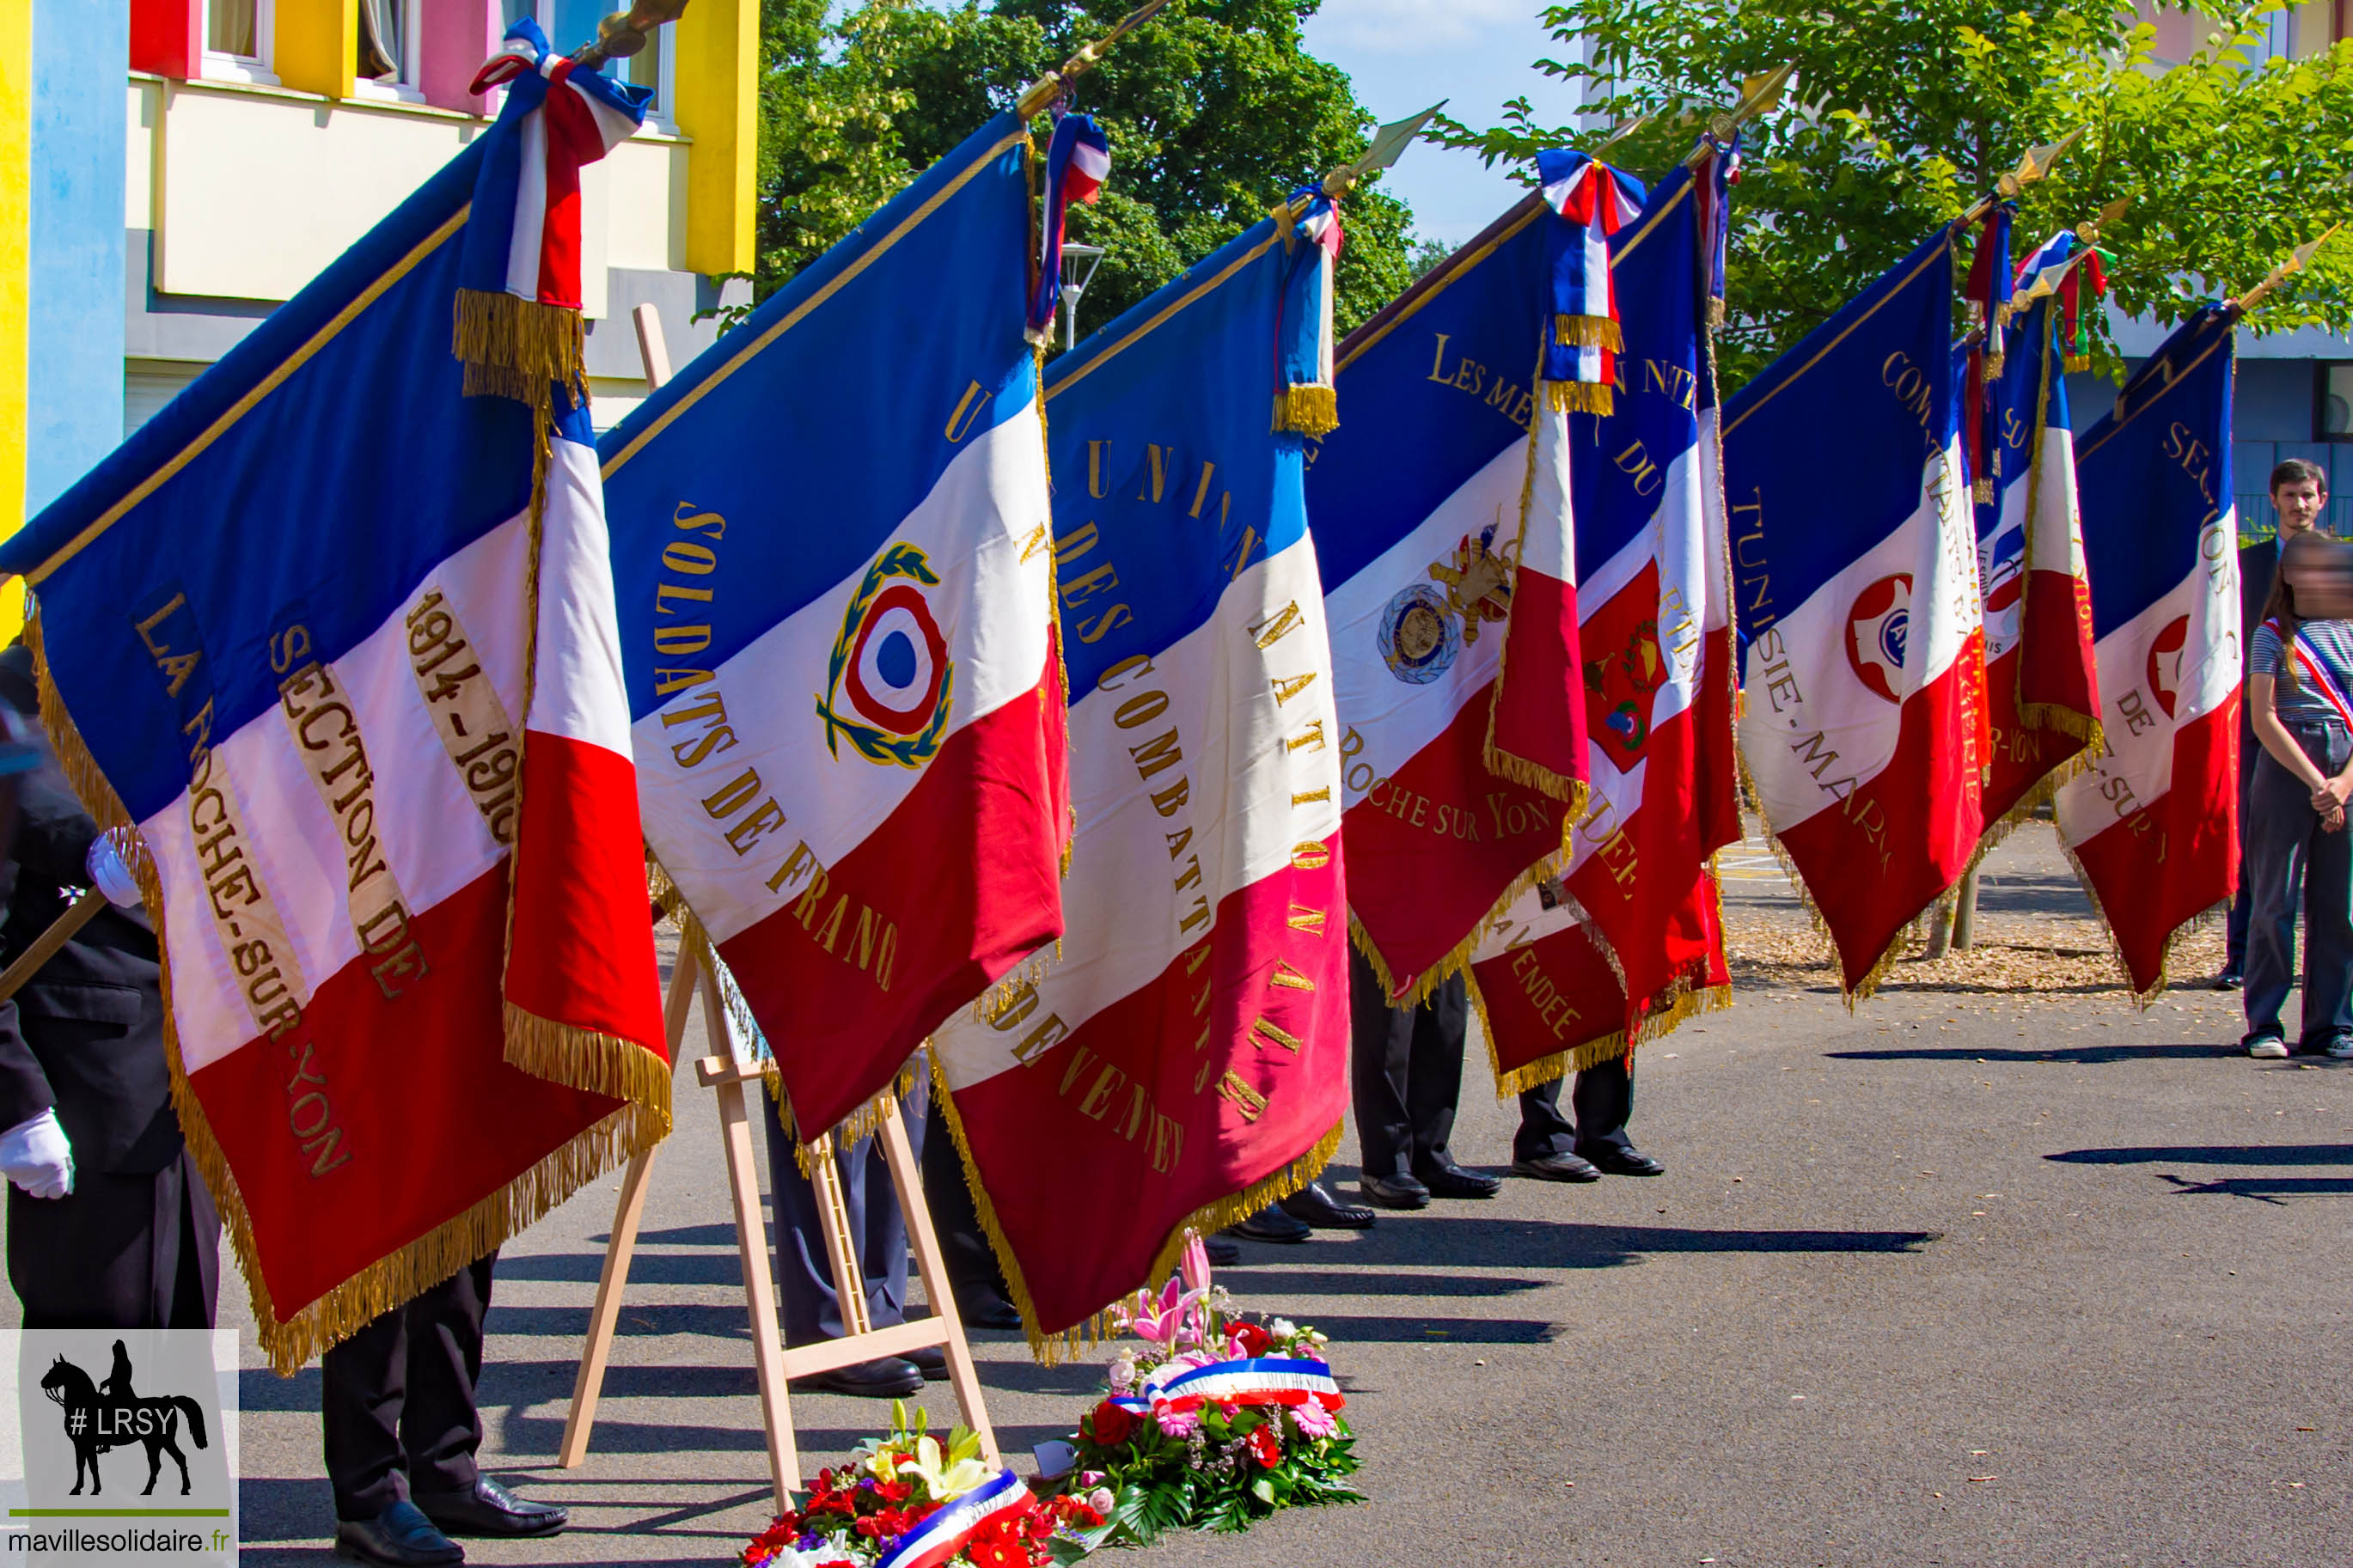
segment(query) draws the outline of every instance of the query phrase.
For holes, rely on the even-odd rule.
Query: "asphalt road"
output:
[[[2353,1083],[2326,1060],[2255,1063],[2235,1054],[2236,998],[2186,990],[2139,1014],[2113,988],[2041,992],[1911,973],[1856,1015],[1787,965],[1748,984],[1736,1005],[1643,1051],[1634,1132],[1670,1173],[1570,1188],[1512,1179],[1493,1202],[1442,1203],[1358,1236],[1248,1250],[1223,1279],[1248,1303],[1322,1326],[1351,1397],[1367,1502],[1281,1516],[1245,1537],[1182,1539],[1128,1561],[1150,1564],[1581,1563],[1606,1564],[2323,1564],[2353,1562],[2348,1500]],[[573,1506],[577,1528],[553,1542],[474,1545],[470,1561],[722,1563],[764,1520],[766,1489],[743,1304],[710,1097],[683,1075],[593,1456],[577,1472],[552,1468],[616,1183],[598,1183],[505,1252],[483,1387],[487,1464],[525,1492]],[[242,1378],[246,1563],[323,1563],[332,1512],[318,1455],[316,1368],[282,1381],[257,1365]],[[1093,1395],[1088,1367],[1039,1368],[1010,1335],[981,1343],[991,1414],[1008,1451],[1066,1431]],[[2087,914],[2041,828],[2031,827],[1989,865],[1988,939],[2023,948]],[[819,1394],[793,1402],[807,1449],[836,1454],[880,1424],[881,1406]],[[1501,1172],[1515,1112],[1474,1082],[1465,1093],[1457,1154]],[[1735,891],[1757,920],[1797,926],[1795,909],[1763,882]]]

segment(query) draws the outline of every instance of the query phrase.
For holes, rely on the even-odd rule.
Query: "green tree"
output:
[[[1362,153],[1372,123],[1340,69],[1302,52],[1299,26],[1319,0],[1183,0],[1124,40],[1074,86],[1074,106],[1103,120],[1113,145],[1113,177],[1094,208],[1073,208],[1070,235],[1107,251],[1084,301],[1085,322],[1099,326],[1261,217],[1284,194]],[[1125,6],[1046,0],[971,0],[945,9],[913,0],[869,0],[835,20],[826,0],[764,0],[758,297],[783,283],[1077,47],[1108,31]],[[1338,273],[1337,322],[1344,332],[1402,290],[1414,278],[1409,211],[1374,182],[1360,186],[1342,205],[1347,237]],[[1032,127],[1042,151],[1047,121]]]
[[[1956,218],[2027,151],[2082,125],[2086,137],[2049,179],[2025,190],[2016,232],[2019,250],[2125,196],[2132,205],[2101,238],[2116,256],[2112,296],[2124,313],[2172,324],[2202,301],[2246,290],[2293,247],[2353,212],[2343,174],[2353,149],[2353,43],[2305,60],[2259,62],[2265,24],[2285,0],[2220,13],[2189,59],[2158,61],[2156,27],[2108,0],[1843,0],[1833,11],[1803,0],[1570,0],[1546,12],[1556,37],[1587,42],[1586,61],[1537,61],[1535,69],[1579,87],[1597,126],[1652,117],[1608,154],[1629,168],[1658,174],[1689,149],[1698,123],[1733,100],[1742,78],[1794,61],[1799,76],[1790,100],[1751,127],[1734,213],[1725,352],[1726,386],[1737,384],[1829,315],[1939,224]],[[2258,332],[2314,324],[2353,328],[2353,243],[2324,250],[2313,270],[2274,295],[2249,317]],[[1544,146],[1594,145],[1599,131],[1540,124],[1524,98],[1491,130],[1454,127],[1449,140],[1480,149],[1490,163],[1528,161]],[[2106,369],[2120,371],[2097,314],[2091,318]]]

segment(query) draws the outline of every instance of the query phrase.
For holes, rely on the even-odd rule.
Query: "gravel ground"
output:
[[[1129,1561],[1149,1564],[1580,1563],[1638,1564],[2315,1564],[2353,1562],[2347,1317],[2353,1100],[2326,1060],[2254,1063],[2236,1055],[2237,998],[2197,988],[2134,1010],[2047,826],[2031,824],[1988,861],[1976,951],[1899,966],[1881,996],[1850,1016],[1785,880],[1759,843],[1725,859],[1739,999],[1644,1051],[1634,1133],[1671,1167],[1665,1178],[1567,1188],[1514,1179],[1493,1202],[1440,1204],[1360,1235],[1247,1251],[1223,1279],[1245,1301],[1324,1327],[1350,1394],[1369,1501],[1282,1516],[1244,1537],[1180,1539]],[[602,1181],[506,1250],[483,1388],[487,1464],[525,1491],[574,1508],[576,1528],[552,1542],[474,1545],[471,1562],[723,1563],[764,1521],[766,1491],[749,1348],[711,1098],[681,1078],[679,1131],[663,1150],[593,1457],[576,1472],[552,1467],[617,1182]],[[242,1424],[246,1563],[322,1563],[332,1510],[320,1470],[316,1367],[282,1381],[259,1366],[234,1272],[223,1304],[249,1331]],[[1090,1367],[1039,1368],[1008,1334],[979,1342],[992,1416],[1009,1452],[1065,1431],[1092,1395]],[[816,1394],[793,1402],[807,1452],[836,1455],[878,1425],[880,1406]],[[1504,1171],[1514,1111],[1470,1085],[1456,1153]],[[2201,984],[2220,955],[2215,935],[2189,939],[2175,973]]]

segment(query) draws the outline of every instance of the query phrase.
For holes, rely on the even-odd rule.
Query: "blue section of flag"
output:
[[[1539,197],[1530,196],[1433,275],[1342,343],[1337,358],[1341,424],[1318,443],[1307,470],[1305,494],[1326,595],[1373,563],[1506,447],[1525,445],[1532,415],[1546,299],[1544,226],[1553,219]]]
[[[1833,576],[1891,534],[1920,506],[1925,466],[1957,435],[1957,404],[1949,341],[1954,279],[1951,230],[1943,228],[1729,399],[1724,414],[1724,468],[1743,648],[1782,615],[1799,607]]]
[[[1981,542],[1989,537],[2000,521],[2004,497],[2012,487],[2028,480],[2034,451],[2036,420],[2040,417],[2048,427],[2068,428],[2068,403],[2052,342],[2056,327],[2053,298],[2047,295],[2036,300],[2005,329],[2003,372],[1989,391],[1989,431],[1999,451],[1993,499],[1975,504],[1976,534]],[[2047,405],[2042,398],[2044,382],[2050,386]],[[1957,357],[1966,362],[1966,351],[1956,350]]]
[[[2183,323],[2125,385],[2115,407],[2079,439],[2075,457],[2095,638],[2105,637],[2178,587],[2200,567],[2200,531],[2232,505],[2232,416],[2235,321],[2225,307],[2210,304]]]
[[[1611,416],[1569,415],[1571,496],[1580,576],[1614,557],[1649,527],[1662,500],[1667,469],[1697,442],[1699,310],[1698,237],[1690,169],[1679,166],[1651,195],[1644,215],[1612,241],[1612,277],[1625,348],[1617,360],[1620,388]]]
[[[1054,361],[1047,379],[1049,446],[1065,657],[1074,701],[1093,690],[1102,673],[1124,659],[1162,650],[1209,619],[1228,584],[1250,566],[1304,539],[1303,437],[1273,429],[1281,321],[1304,309],[1321,252],[1303,235],[1285,244],[1271,218],[1255,226]]]
[[[449,342],[462,230],[433,237],[463,215],[480,160],[502,140],[502,126],[479,139],[0,550],[0,569],[28,575],[82,541],[36,588],[56,681],[92,753],[135,820],[160,811],[186,786],[194,735],[223,740],[279,700],[269,637],[299,622],[320,659],[340,658],[393,613],[433,566],[527,506],[532,480],[531,411],[503,397],[465,397]],[[196,651],[198,664],[159,665]]]
[[[1030,241],[1024,128],[1009,114],[999,115],[778,291],[616,426],[599,443],[615,565],[626,678],[633,721],[659,707],[655,668],[686,666],[712,670],[776,625],[861,571],[976,436],[1017,415],[1035,399],[1035,365],[1023,335]],[[711,602],[657,601],[659,565],[679,515],[717,513],[725,518],[725,578]],[[662,654],[656,637],[690,625],[710,626],[710,642],[690,654]]]

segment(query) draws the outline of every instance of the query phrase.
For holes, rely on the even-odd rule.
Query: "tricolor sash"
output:
[[[937,1031],[937,1061],[962,1150],[987,1199],[983,1217],[1040,1352],[1144,1281],[1166,1276],[1189,1228],[1215,1230],[1303,1183],[1331,1153],[1345,1108],[1349,996],[1339,826],[1340,747],[1315,552],[1305,526],[1303,435],[1270,427],[1299,366],[1315,363],[1329,203],[1319,197],[1294,223],[1262,221],[1053,363],[1047,386],[1058,583],[1070,635],[1071,799],[1078,823],[1065,900],[1069,935],[1036,980],[1002,987]]]
[[[2090,771],[2061,789],[2055,800],[2059,831],[2107,929],[2132,991],[2145,1004],[2166,984],[2168,954],[2182,925],[2232,896],[2237,879],[2238,709],[2242,674],[2236,519],[2232,489],[2232,417],[2235,318],[2226,306],[2206,306],[2175,331],[2119,393],[2116,408],[2085,433],[2077,449],[2105,745]]]
[[[978,1527],[989,1519],[1007,1512],[1027,1512],[1036,1505],[1028,1483],[1011,1470],[999,1470],[975,1488],[955,1497],[905,1533],[878,1561],[875,1568],[940,1568],[962,1552]]]
[[[283,1372],[481,1256],[669,1129],[669,1086],[600,489],[587,419],[553,364],[473,397],[449,335],[460,297],[481,171],[514,155],[537,116],[513,102],[494,125],[4,548],[0,563],[35,587],[44,711],[69,772],[100,826],[122,829],[164,960],[175,1108],[248,1278],[264,1350]]]
[[[1324,1361],[1305,1358],[1256,1357],[1226,1360],[1182,1368],[1167,1365],[1156,1370],[1134,1394],[1113,1395],[1111,1403],[1134,1414],[1183,1413],[1208,1404],[1299,1405],[1313,1401],[1330,1410],[1344,1407],[1345,1399]]]
[[[928,1033],[1061,930],[1060,866],[1067,836],[1063,708],[1036,366],[1025,332],[1030,244],[1026,132],[1006,114],[966,141],[649,398],[601,442],[622,605],[622,644],[649,845],[743,990],[804,1135],[835,1127],[888,1087]]]
[[[1724,458],[1743,651],[1741,750],[1767,826],[1838,950],[1842,990],[1851,1004],[1870,994],[1910,923],[1960,878],[1980,839],[1985,699],[1977,556],[1962,479],[1950,332],[1954,231],[1942,229],[1744,388],[1725,405]]]
[[[2284,647],[2299,668],[2301,676],[2327,704],[2348,731],[2353,731],[2353,702],[2349,702],[2343,687],[2328,670],[2309,636],[2306,625],[2300,623],[2293,638],[2285,637],[2276,617],[2263,623],[2275,636],[2281,637]]]

